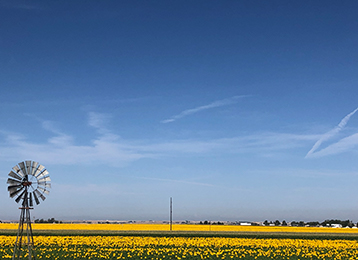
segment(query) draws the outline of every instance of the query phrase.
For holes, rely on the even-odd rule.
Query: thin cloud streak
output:
[[[294,149],[298,147],[304,147],[307,142],[317,139],[317,135],[305,135],[281,133],[259,133],[250,135],[228,138],[224,138],[205,140],[174,140],[154,144],[144,145],[138,145],[137,148],[145,152],[157,153],[163,156],[180,153],[195,154],[202,154],[214,152],[235,153],[247,153],[247,152],[259,154],[263,152],[285,150]]]
[[[315,151],[320,147],[322,143],[332,138],[340,132],[346,125],[350,119],[358,110],[358,108],[356,108],[356,109],[344,117],[336,127],[321,136],[321,137],[314,145],[311,149],[306,155],[305,158],[314,157],[312,156],[316,153],[322,154],[321,155],[326,153],[324,152],[320,153]],[[340,144],[338,145],[341,145],[346,142],[339,142]],[[341,149],[344,147],[340,147],[340,151],[343,150],[347,150],[345,149]],[[332,147],[336,147],[333,145],[329,146]],[[346,145],[349,146],[351,146],[347,143]],[[328,149],[329,150],[332,148]]]
[[[337,142],[321,150],[310,155],[310,157],[322,157],[330,155],[342,153],[352,149],[357,146],[358,146],[358,133],[357,133],[350,136],[343,138]]]
[[[185,110],[178,114],[171,117],[171,118],[164,120],[161,121],[161,123],[170,123],[176,121],[176,120],[187,116],[193,114],[209,109],[218,107],[225,106],[237,103],[239,99],[244,98],[242,97],[246,97],[249,95],[241,95],[237,96],[234,96],[230,98],[219,100],[213,102],[207,105],[200,106],[192,109],[189,109]]]

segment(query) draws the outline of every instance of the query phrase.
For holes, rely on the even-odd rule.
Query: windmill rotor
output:
[[[23,199],[23,207],[33,206],[35,201],[37,206],[40,202],[39,198],[46,200],[45,194],[48,195],[49,193],[49,188],[51,188],[51,180],[48,172],[43,165],[42,165],[37,162],[28,160],[19,163],[13,167],[8,175],[9,177],[7,181],[8,186],[8,190],[11,198],[15,198],[15,200],[18,204]]]

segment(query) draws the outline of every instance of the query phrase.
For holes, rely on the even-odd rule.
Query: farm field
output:
[[[264,233],[296,233],[303,234],[301,233],[322,234],[354,234],[358,236],[358,229],[344,228],[330,228],[314,227],[268,226],[251,226],[229,225],[205,225],[183,224],[173,224],[172,229],[173,231],[184,232],[220,232],[241,233],[245,232]],[[40,231],[51,230],[52,232],[61,231],[79,231],[83,232],[90,231],[112,231],[119,232],[126,231],[124,232],[138,231],[143,232],[170,231],[170,227],[169,224],[54,224],[32,223],[33,232]],[[15,223],[0,223],[0,231],[11,230],[17,230],[19,224]]]
[[[283,227],[215,226],[216,230],[208,230],[209,226],[199,225],[174,225],[170,233],[168,225],[153,225],[131,224],[126,225],[110,224],[99,225],[95,224],[34,224],[35,244],[38,259],[68,260],[81,259],[92,259],[96,260],[103,259],[295,259],[358,259],[358,231],[354,229],[308,228]],[[0,259],[11,259],[17,226],[16,224],[0,224]]]

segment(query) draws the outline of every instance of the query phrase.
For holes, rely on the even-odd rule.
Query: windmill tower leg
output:
[[[20,207],[21,211],[19,223],[17,235],[15,243],[13,255],[12,260],[20,259],[21,257],[21,255],[23,232],[24,219],[25,209]]]
[[[32,259],[36,260],[36,255],[34,245],[34,238],[32,234],[31,220],[30,213],[30,209],[32,208],[28,208],[27,211],[27,245],[28,243],[29,258],[31,255]]]
[[[27,221],[27,241],[28,245],[29,259],[33,259],[36,260],[36,256],[34,248],[34,241],[33,236],[31,223],[30,210],[32,208],[28,208],[26,209],[27,215],[26,219]]]
[[[30,209],[32,208],[26,207],[22,207],[21,210],[20,219],[17,236],[15,244],[14,249],[12,260],[28,259],[29,260],[36,260],[36,256],[34,248],[34,243],[31,224],[30,213]],[[24,229],[24,225],[26,225],[26,232]],[[27,258],[26,255],[26,250],[27,252]]]

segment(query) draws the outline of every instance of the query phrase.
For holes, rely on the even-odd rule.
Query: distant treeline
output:
[[[221,221],[213,222],[209,221],[205,220],[206,221],[201,221],[197,224],[202,225],[225,225],[225,222],[219,222]],[[250,225],[254,226],[258,226],[259,225],[258,223],[250,222]],[[239,223],[240,222],[237,222],[233,223],[229,223],[229,225],[238,225]]]
[[[340,225],[343,227],[358,227],[358,223],[354,223],[353,221],[349,220],[344,220],[333,219],[329,220],[326,220],[322,222],[314,221],[305,222],[303,221],[294,221],[287,223],[284,219],[281,223],[279,220],[271,221],[265,220],[262,224],[265,226],[293,226],[302,227],[306,226],[313,227],[318,227],[322,226],[325,227],[330,227],[336,225]],[[46,220],[44,219],[35,219],[33,223],[64,223],[61,221],[57,220],[54,218],[50,218]],[[213,222],[209,221],[205,220],[206,221],[201,221],[197,224],[206,225],[225,225],[225,222],[219,222],[221,221]],[[106,221],[97,223],[101,224],[123,224],[127,222],[120,221]],[[256,226],[261,224],[255,222],[247,222]],[[239,224],[238,221],[234,223],[229,223],[232,225]],[[135,223],[135,221],[131,221],[127,223]],[[90,221],[85,223],[91,223]],[[181,223],[185,224],[186,222]],[[1,219],[0,223],[2,223]]]
[[[211,225],[209,224],[214,225],[224,225],[224,223],[219,221],[217,222],[211,222],[206,220],[204,221],[200,221],[199,224],[207,225]]]
[[[47,220],[41,219],[35,219],[35,221],[33,222],[38,223],[62,223],[62,221],[59,221],[54,218],[51,218]]]
[[[332,219],[330,220],[326,220],[322,222],[314,221],[307,222],[301,221],[294,221],[290,222],[290,225],[293,226],[297,226],[301,227],[306,226],[314,227],[325,226],[331,226],[335,224],[341,225],[343,227],[353,227],[358,225],[354,224],[351,220],[344,220]],[[278,220],[274,221],[274,222],[266,220],[263,223],[263,225],[268,226],[288,226],[288,223],[284,220],[283,219],[282,223]]]

